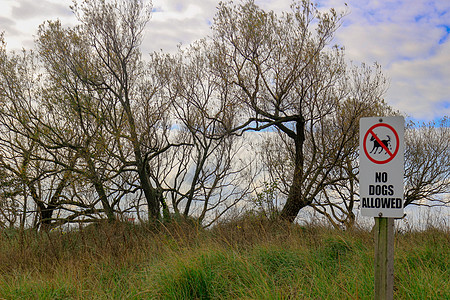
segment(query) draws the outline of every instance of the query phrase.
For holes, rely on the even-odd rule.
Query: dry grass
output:
[[[208,231],[192,223],[176,222],[155,226],[120,223],[92,225],[84,229],[66,233],[60,232],[41,233],[8,231],[0,233],[0,297],[8,299],[365,299],[373,297],[373,239],[370,232],[362,230],[342,232],[323,226],[301,226],[269,221],[255,217],[249,217],[220,224]],[[396,235],[395,271],[396,275],[396,299],[443,299],[450,298],[448,282],[449,270],[449,231],[443,229],[431,228],[424,232],[405,232]]]

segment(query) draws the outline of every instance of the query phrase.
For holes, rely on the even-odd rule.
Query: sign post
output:
[[[393,288],[394,272],[393,268],[394,258],[394,218],[403,217],[403,202],[404,150],[404,117],[373,117],[360,119],[360,182],[361,216],[375,217],[375,261],[374,265],[375,273],[375,299],[393,299]]]
[[[394,218],[382,218],[375,218],[375,251],[374,268],[375,272],[374,283],[375,290],[374,291],[374,299],[393,299],[394,268]]]

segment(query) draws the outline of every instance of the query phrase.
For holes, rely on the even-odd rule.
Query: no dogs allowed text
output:
[[[378,217],[397,218],[403,216],[403,187],[404,165],[404,117],[370,117],[370,118],[360,118],[360,183],[361,215],[371,217]]]

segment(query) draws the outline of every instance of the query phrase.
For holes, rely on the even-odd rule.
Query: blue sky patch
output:
[[[439,41],[439,44],[441,44],[445,43],[449,36],[450,32],[450,25],[440,25],[437,27],[445,29],[444,30],[444,34]]]
[[[152,10],[153,13],[159,12],[163,12],[163,9],[160,7],[153,7]]]

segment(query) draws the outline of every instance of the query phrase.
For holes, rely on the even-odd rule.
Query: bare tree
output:
[[[168,119],[164,117],[167,113],[168,106],[163,99],[157,97],[159,90],[157,79],[148,76],[148,71],[141,58],[140,47],[144,29],[150,17],[151,6],[139,0],[127,1],[90,1],[85,1],[80,5],[75,4],[73,9],[81,25],[77,28],[87,43],[86,56],[76,56],[70,58],[70,71],[99,94],[102,93],[103,101],[108,101],[109,115],[105,115],[110,130],[115,139],[123,165],[128,169],[133,165],[138,177],[139,187],[145,196],[149,212],[149,217],[153,219],[158,218],[160,213],[160,203],[163,199],[150,175],[152,167],[150,160],[168,149],[167,132],[167,123]],[[126,155],[127,149],[132,149],[132,158]]]
[[[25,222],[21,223],[24,218],[21,217],[26,214],[27,210],[27,201],[25,200],[27,196],[21,183],[16,177],[12,175],[5,169],[0,165],[0,228],[11,228],[16,226],[20,222],[21,228],[24,228]],[[21,204],[21,200],[22,195],[24,197],[24,201]],[[20,213],[21,205],[22,207],[22,213]]]
[[[409,121],[405,133],[405,171],[404,178],[405,184],[404,205],[416,205],[437,206],[448,205],[448,200],[444,196],[450,192],[449,183],[449,142],[449,134],[448,117],[441,120],[419,125]],[[334,171],[340,173],[334,177],[342,179],[326,187],[318,196],[312,204],[313,208],[322,215],[336,228],[351,228],[355,223],[355,211],[358,207],[359,200],[359,173],[357,141],[357,135],[350,154],[343,159],[342,165]],[[369,114],[363,116],[379,116],[394,115],[399,114],[387,105],[380,105],[367,110]]]
[[[444,196],[450,192],[449,183],[449,132],[448,119],[444,117],[441,121],[418,125],[412,122],[408,124],[405,133],[405,170],[404,179],[405,183],[404,206],[413,205],[439,206],[448,205],[448,200]],[[355,211],[358,207],[359,200],[359,179],[358,150],[355,146],[352,153],[343,160],[343,165],[335,171],[343,173],[342,179],[324,189],[317,199],[312,205],[316,211],[323,215],[335,228],[351,228],[355,223]],[[382,116],[398,114],[388,107],[370,112],[375,116]]]
[[[47,161],[48,156],[42,156],[46,153],[39,143],[40,130],[35,126],[36,114],[40,116],[36,109],[39,105],[39,78],[36,68],[36,56],[31,52],[23,51],[22,56],[14,53],[7,55],[5,47],[0,52],[0,58],[2,66],[0,70],[1,101],[0,116],[0,167],[11,176],[20,183],[23,196],[23,208],[21,220],[21,226],[23,228],[27,214],[27,200],[29,195],[36,205],[38,216],[36,226],[42,225],[47,228],[51,221],[53,212],[61,206],[60,202],[63,192],[71,178],[70,174],[54,164]]]
[[[231,128],[235,126],[238,114],[236,110],[235,99],[230,91],[231,86],[226,84],[211,71],[210,48],[205,40],[193,44],[188,48],[171,57],[166,57],[167,64],[164,68],[169,83],[167,93],[171,99],[174,109],[174,117],[177,121],[176,133],[179,144],[183,142],[184,146],[171,150],[167,163],[159,164],[166,166],[165,175],[161,175],[166,193],[171,202],[174,212],[185,217],[194,216],[201,222],[211,223],[247,196],[250,190],[250,185],[244,179],[245,170],[249,162],[244,162],[245,158],[239,156],[244,141],[236,136],[229,133]]]
[[[410,122],[406,128],[405,135],[405,205],[427,205],[432,206],[449,204],[448,199],[444,199],[444,195],[450,193],[450,121],[448,117],[445,117],[440,120],[431,122],[426,124],[417,124]]]
[[[318,195],[311,205],[315,211],[322,215],[336,228],[344,228],[348,229],[354,226],[356,220],[355,211],[358,207],[359,197],[359,124],[352,123],[357,127],[352,129],[354,135],[351,140],[346,146],[341,161],[329,175],[335,180],[328,185]],[[337,123],[345,124],[355,117],[351,115],[357,113],[357,119],[362,117],[395,115],[399,113],[396,112],[382,100],[375,102],[359,103],[358,99],[362,99],[355,94],[354,97],[342,103],[338,113]],[[383,78],[378,66],[374,69],[369,68],[364,65],[360,68],[352,70],[359,74],[353,84],[353,91],[363,90],[366,95],[371,95],[368,91],[372,88],[369,84],[373,82],[376,77]],[[334,134],[334,131],[329,131],[328,134]],[[352,109],[359,106],[359,110]]]
[[[292,12],[286,13],[279,17],[274,13],[262,11],[252,0],[239,5],[221,4],[215,19],[213,36],[216,58],[215,63],[216,71],[224,81],[235,86],[240,90],[238,96],[250,117],[235,129],[250,130],[261,130],[269,127],[274,128],[280,136],[278,142],[286,148],[292,167],[290,180],[283,180],[289,188],[286,202],[279,215],[292,222],[303,207],[311,205],[324,187],[337,181],[330,175],[348,153],[346,150],[356,134],[361,111],[370,103],[378,102],[385,89],[385,79],[381,76],[375,76],[358,89],[354,89],[359,80],[365,80],[360,76],[350,80],[353,74],[347,70],[343,50],[336,46],[330,46],[335,32],[339,27],[344,13],[339,14],[333,9],[326,13],[319,12],[316,6],[305,0],[292,4]],[[355,98],[360,105],[353,106],[346,123],[338,123],[340,104],[350,98]]]

